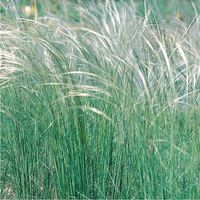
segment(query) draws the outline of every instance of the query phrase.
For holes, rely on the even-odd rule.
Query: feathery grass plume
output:
[[[200,59],[198,30],[199,24],[198,16],[188,28],[182,21],[172,19],[168,24],[158,16],[149,3],[145,5],[145,18],[137,15],[134,2],[127,3],[110,1],[106,0],[100,7],[93,3],[84,6],[80,4],[75,8],[81,12],[81,19],[69,21],[68,8],[64,7],[60,15],[50,14],[44,17],[40,17],[36,20],[17,18],[1,22],[0,60],[1,64],[0,73],[1,161],[1,198],[30,199],[36,198],[43,199],[87,198],[91,199],[110,198],[137,199],[198,198],[200,194],[199,175],[200,115],[200,77],[199,73]]]

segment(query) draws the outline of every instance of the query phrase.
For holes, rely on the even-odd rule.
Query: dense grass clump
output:
[[[25,19],[21,17],[15,17],[5,18],[1,23],[0,59],[1,65],[0,81],[1,141],[1,197],[19,199],[57,199],[76,198],[98,199],[102,198],[121,199],[165,199],[169,198],[196,199],[200,196],[200,98],[200,19],[197,11],[192,23],[188,24],[172,17],[168,24],[164,18],[158,17],[156,12],[145,4],[145,17],[140,17],[137,13],[133,2],[128,5],[122,2],[107,1],[99,6],[90,5],[86,7],[80,5],[77,9],[82,17],[78,20],[69,21],[64,15],[39,17],[32,19]]]

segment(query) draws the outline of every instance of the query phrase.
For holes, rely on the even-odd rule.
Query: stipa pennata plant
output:
[[[16,19],[6,23],[1,23],[1,109],[1,152],[3,163],[3,169],[1,173],[2,189],[1,193],[3,197],[24,198],[125,198],[196,198],[199,194],[198,158],[199,132],[199,67],[198,31],[195,27],[199,26],[198,15],[188,28],[183,22],[175,20],[168,24],[164,21],[160,22],[153,10],[147,8],[145,18],[137,16],[133,4],[117,3],[107,1],[102,7],[78,7],[83,16],[79,24],[73,25],[63,18],[46,17],[35,20]]]

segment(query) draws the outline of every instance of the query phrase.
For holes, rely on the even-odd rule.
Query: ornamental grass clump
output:
[[[167,24],[164,19],[158,18],[155,12],[146,4],[145,17],[140,17],[137,13],[133,2],[129,5],[123,2],[117,3],[107,1],[100,7],[96,7],[92,4],[78,7],[82,15],[81,20],[71,22],[62,17],[39,17],[35,20],[20,18],[2,21],[0,34],[1,58],[0,88],[1,132],[1,198],[30,199],[46,199],[85,198],[92,199],[109,198],[116,199],[121,198],[125,199],[134,198],[139,199],[198,198],[200,194],[199,175],[200,113],[200,66],[199,33],[200,21],[197,13],[190,26],[174,18]]]

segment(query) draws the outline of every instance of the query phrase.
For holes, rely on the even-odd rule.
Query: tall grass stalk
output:
[[[200,195],[199,175],[200,117],[200,86],[199,15],[197,15],[189,27],[183,22],[173,19],[168,23],[162,18],[147,4],[144,18],[138,16],[133,2],[129,5],[123,2],[106,1],[100,8],[92,4],[87,7],[80,6],[76,8],[81,13],[81,21],[69,21],[65,10],[64,15],[40,17],[34,20],[20,18],[6,19],[1,22],[1,42],[0,105],[1,119],[1,197],[19,199],[51,199],[80,198],[97,199],[101,198],[124,199],[155,199],[180,198],[197,199]]]

